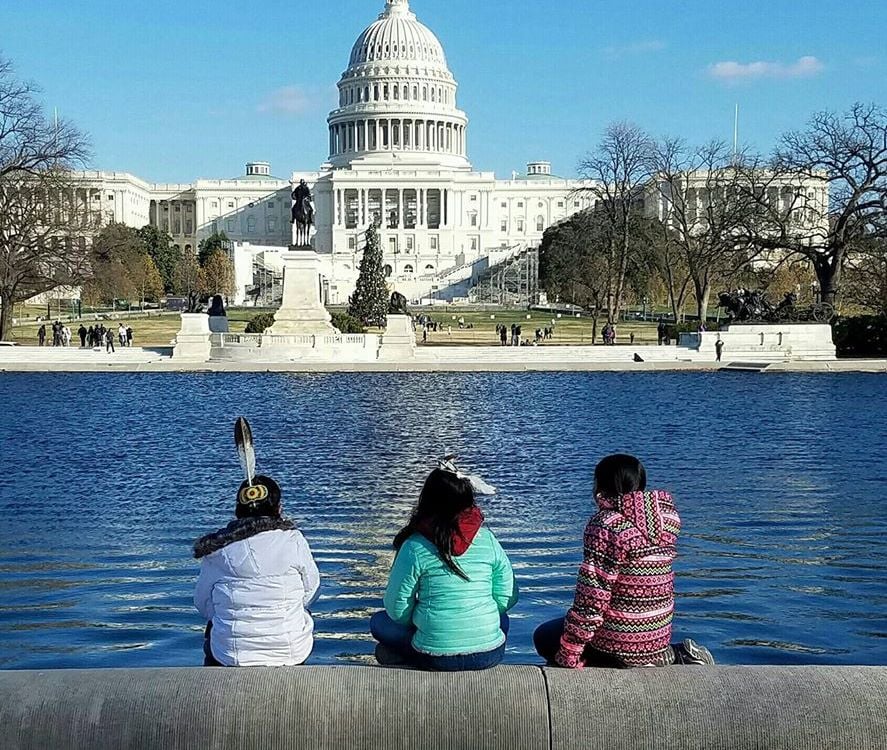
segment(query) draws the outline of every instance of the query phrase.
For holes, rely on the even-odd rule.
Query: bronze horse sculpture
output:
[[[314,222],[314,208],[310,189],[302,179],[292,194],[293,203],[291,223],[295,224],[296,230],[294,241],[296,246],[306,246],[310,244],[310,230]]]
[[[391,294],[388,309],[388,315],[410,315],[407,306],[407,300],[405,296],[396,291]]]

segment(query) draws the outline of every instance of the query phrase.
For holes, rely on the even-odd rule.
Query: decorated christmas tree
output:
[[[349,314],[361,321],[366,325],[385,326],[388,307],[388,293],[382,263],[383,259],[380,240],[377,228],[374,223],[366,230],[366,244],[359,268],[359,274],[354,292],[349,299]]]

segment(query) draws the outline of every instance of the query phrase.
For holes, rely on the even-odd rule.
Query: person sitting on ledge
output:
[[[371,633],[378,642],[375,659],[382,665],[407,665],[434,671],[480,670],[495,666],[503,659],[509,623],[506,613],[517,602],[518,593],[509,559],[491,530],[484,525],[484,516],[475,502],[475,484],[480,492],[495,491],[480,480],[461,474],[448,456],[426,478],[417,504],[407,524],[395,537],[393,545],[397,551],[384,597],[385,610],[374,614],[370,623]]]
[[[319,587],[319,573],[307,542],[294,523],[282,514],[280,486],[270,477],[256,475],[250,484],[244,480],[238,491],[234,520],[224,528],[201,538],[194,544],[194,557],[201,560],[201,568],[193,600],[201,615],[208,621],[204,641],[205,666],[290,666],[304,663],[313,649],[313,622],[308,609],[316,598]]]
[[[672,568],[681,523],[670,493],[659,490],[646,491],[646,472],[641,462],[633,456],[619,454],[606,457],[596,466],[594,491],[598,509],[586,526],[584,536],[584,559],[579,570],[574,602],[567,615],[539,626],[533,635],[537,652],[550,664],[571,668],[664,666],[674,664],[714,664],[710,651],[689,639],[675,646],[670,643],[674,601],[674,576]]]

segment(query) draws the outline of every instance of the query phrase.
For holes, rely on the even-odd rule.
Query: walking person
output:
[[[661,316],[658,321],[657,330],[658,345],[662,346],[666,338],[666,326]]]
[[[594,493],[597,510],[590,518],[584,532],[584,557],[579,569],[574,601],[566,616],[540,625],[534,633],[534,643],[538,653],[550,663],[569,668],[665,666],[673,664],[714,664],[711,652],[688,639],[672,647],[671,639],[674,604],[674,574],[672,569],[681,522],[670,493],[660,490],[646,490],[646,469],[637,458],[622,453],[605,457],[594,469]]]
[[[500,339],[501,346],[507,346],[508,342],[508,331],[505,325],[501,324],[499,331]]]
[[[86,344],[87,330],[82,322],[78,330],[78,334],[80,339],[80,347],[85,349]]]
[[[716,357],[716,361],[719,362],[722,360],[722,354],[724,346],[724,341],[721,339],[719,337],[715,343]]]
[[[133,330],[131,326],[127,326],[126,331],[126,346],[131,348],[133,340]]]
[[[122,348],[126,346],[126,329],[122,322],[118,325],[118,331],[117,331],[119,342]]]
[[[46,338],[46,328],[45,324],[41,324],[38,330],[38,345],[42,348],[45,344]]]
[[[463,475],[453,464],[453,457],[446,457],[427,477],[414,510],[408,522],[396,535],[392,546],[397,550],[384,597],[385,610],[374,614],[370,623],[371,634],[379,643],[375,654],[378,662],[385,665],[406,664],[433,671],[485,670],[499,663],[504,655],[509,622],[506,613],[517,602],[518,594],[510,561],[492,531],[484,525],[484,516],[475,501],[475,489],[488,491],[480,480]]]
[[[106,352],[115,352],[114,335],[112,329],[108,328],[105,332],[104,337],[105,338]]]

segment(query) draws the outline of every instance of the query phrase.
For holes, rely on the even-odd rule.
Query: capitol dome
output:
[[[415,15],[409,10],[408,0],[394,0],[387,2],[386,7],[375,22],[365,29],[356,41],[352,49],[349,66],[354,66],[369,62],[380,61],[401,60],[415,62],[423,62],[446,67],[446,62],[442,46],[434,34],[425,26],[418,21]]]
[[[407,0],[386,0],[384,11],[358,37],[352,48],[348,66],[338,83],[339,107],[329,114],[329,162],[335,168],[388,165],[411,165],[450,169],[469,169],[466,138],[467,118],[456,106],[457,83],[449,69],[442,45],[432,31],[418,21]]]

